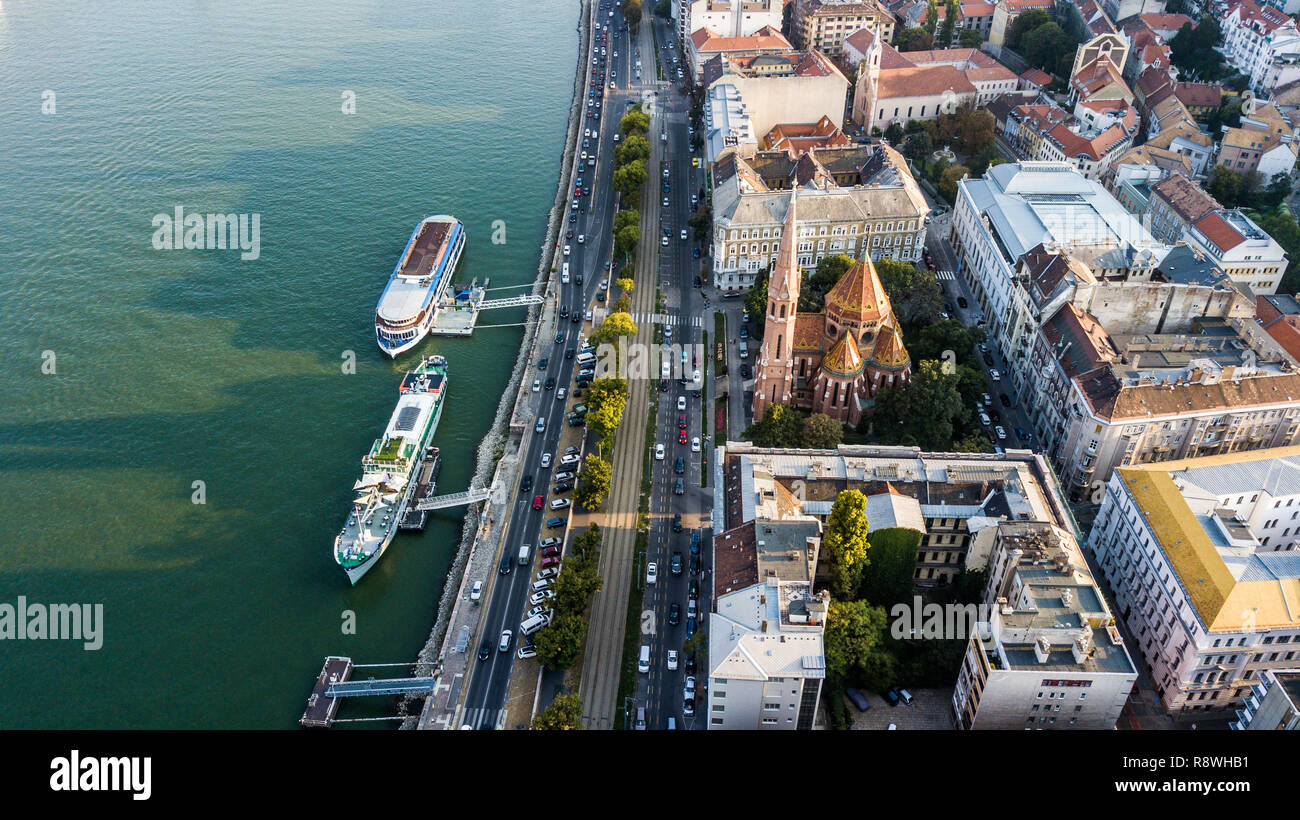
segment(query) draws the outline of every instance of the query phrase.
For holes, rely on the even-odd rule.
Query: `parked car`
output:
[[[646,578],[646,584],[648,585],[656,583],[657,577],[657,563],[653,562],[649,562],[647,565]]]
[[[871,708],[870,704],[865,695],[859,690],[855,688],[847,688],[846,694],[850,700],[860,712],[865,712]]]
[[[677,650],[668,650],[666,654],[666,663],[668,671],[673,671],[678,669],[679,658]]]
[[[674,533],[678,533],[682,532],[681,514],[679,513],[674,515],[672,526],[672,530]]]
[[[484,582],[482,581],[476,581],[471,588],[470,599],[473,602],[477,602],[481,599]]]

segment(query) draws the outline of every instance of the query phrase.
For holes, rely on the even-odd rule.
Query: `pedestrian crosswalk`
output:
[[[633,322],[638,325],[649,324],[680,326],[689,324],[690,327],[703,328],[703,322],[700,316],[690,317],[688,321],[682,317],[673,315],[632,313]]]
[[[940,280],[952,281],[956,281],[956,275],[953,271],[945,270],[940,270],[935,272],[936,278]]]

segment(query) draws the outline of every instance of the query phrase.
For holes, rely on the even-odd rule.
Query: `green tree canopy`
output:
[[[535,644],[538,661],[548,669],[568,669],[580,656],[586,624],[580,613],[563,612],[556,610],[552,623],[535,633]]]
[[[557,695],[552,702],[534,718],[531,726],[532,730],[549,731],[576,730],[584,729],[581,722],[582,710],[582,703],[578,693]]]
[[[938,319],[944,303],[943,294],[934,273],[907,262],[884,259],[875,263],[875,268],[896,315],[903,324],[910,327],[928,324]],[[912,355],[914,361],[918,358]]]
[[[618,168],[613,175],[613,189],[619,193],[624,202],[632,202],[648,178],[645,160],[638,160]]]
[[[934,44],[934,35],[921,27],[901,29],[895,36],[894,47],[900,51],[930,50]]]
[[[939,44],[944,48],[951,47],[954,34],[957,22],[960,15],[960,8],[958,0],[948,0],[945,10],[945,15],[938,39]]]
[[[869,564],[868,551],[870,547],[867,537],[869,527],[865,512],[866,498],[859,490],[846,490],[839,493],[826,520],[822,543],[822,553],[829,567],[831,592],[834,598],[847,601],[853,597],[861,572]]]
[[[648,133],[651,120],[650,116],[638,106],[629,111],[621,119],[618,126],[624,140],[635,134],[644,138]]]
[[[586,457],[583,468],[577,475],[577,486],[575,492],[575,502],[585,509],[594,510],[600,507],[610,491],[612,479],[612,465],[597,455],[591,454]]]
[[[961,180],[969,175],[969,168],[962,164],[956,164],[945,169],[941,176],[938,186],[939,192],[950,202],[955,202],[957,195],[957,185]]]
[[[877,394],[872,426],[877,437],[884,443],[917,446],[926,451],[945,451],[952,442],[955,422],[963,417],[966,411],[958,386],[958,374],[944,375],[939,361],[924,360],[915,366],[910,380],[903,384],[885,388]]]
[[[824,633],[824,648],[828,675],[834,679],[863,685],[881,692],[892,683],[895,677],[896,661],[885,646],[888,627],[888,617],[885,608],[870,605],[865,601],[843,601],[832,599],[829,605]]]
[[[898,146],[903,139],[905,134],[903,126],[897,122],[893,122],[884,130],[884,137],[892,146]]]
[[[897,603],[910,603],[913,596],[913,581],[916,568],[917,553],[923,533],[909,528],[893,527],[871,532],[870,564],[863,571],[857,597],[873,605],[884,607],[887,612]]]
[[[616,343],[619,336],[632,337],[636,335],[637,328],[630,315],[625,312],[614,312],[609,314],[595,330],[589,335],[589,342],[595,346],[606,343]]]
[[[651,147],[647,138],[640,133],[633,133],[624,139],[615,147],[615,168],[637,161],[646,161],[650,158]],[[639,112],[630,112],[628,116]]]
[[[1169,42],[1172,62],[1185,75],[1179,78],[1190,81],[1211,82],[1222,78],[1230,72],[1225,67],[1222,53],[1216,49],[1221,37],[1221,27],[1212,15],[1206,15],[1194,26],[1186,22]]]
[[[765,267],[756,274],[754,287],[744,296],[745,309],[749,313],[756,338],[762,338],[765,327],[768,291],[769,270]]]
[[[773,403],[766,408],[761,419],[755,422],[742,433],[742,437],[759,447],[771,448],[780,447],[798,447],[801,443],[803,420],[798,411],[781,404]]]
[[[1006,46],[1014,51],[1019,51],[1022,39],[1026,33],[1032,31],[1040,26],[1053,21],[1051,14],[1046,9],[1031,9],[1017,16],[1008,29],[1005,41]]]
[[[599,378],[592,381],[586,390],[584,398],[588,408],[586,419],[588,428],[601,439],[603,447],[612,445],[613,436],[621,423],[622,414],[627,402],[627,383],[621,378]]]
[[[803,420],[801,435],[801,443],[804,448],[811,449],[835,449],[842,442],[843,434],[843,425],[837,420],[823,413],[813,413]]]

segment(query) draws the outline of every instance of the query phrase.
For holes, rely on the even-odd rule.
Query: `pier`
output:
[[[431,497],[436,487],[437,476],[440,470],[440,450],[436,447],[429,447],[416,473],[416,486],[409,506],[399,522],[399,529],[411,531],[423,531],[427,522],[428,510],[419,508],[418,503]]]
[[[514,307],[524,307],[545,302],[545,296],[529,294],[497,299],[485,299],[491,279],[485,281],[481,287],[476,278],[470,285],[451,296],[445,296],[428,335],[466,337],[471,335],[482,311]],[[533,287],[532,283],[516,287]]]
[[[400,678],[350,680],[353,670],[366,668],[412,667],[411,663],[383,664],[354,664],[351,658],[340,656],[328,656],[316,681],[299,724],[309,728],[328,728],[336,723],[381,720],[404,719],[403,716],[341,720],[337,718],[341,698],[363,696],[385,696],[427,694],[437,689],[437,677],[432,675]]]

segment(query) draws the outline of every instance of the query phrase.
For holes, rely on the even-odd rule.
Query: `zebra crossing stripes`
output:
[[[953,271],[945,270],[940,270],[935,273],[937,279],[951,281],[956,281],[956,276]]]
[[[700,316],[691,317],[689,322],[685,322],[682,317],[673,315],[632,313],[633,322],[638,325],[647,324],[682,326],[686,324],[695,328],[703,328],[703,322]]]

